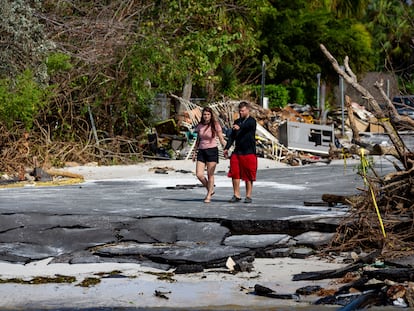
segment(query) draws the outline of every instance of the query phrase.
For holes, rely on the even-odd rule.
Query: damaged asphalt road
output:
[[[227,202],[232,193],[230,180],[220,171],[216,177],[216,193],[210,205],[202,202],[206,190],[199,187],[173,187],[182,184],[196,184],[196,176],[183,172],[175,172],[161,176],[150,172],[145,176],[138,176],[133,180],[109,180],[91,181],[78,185],[58,187],[32,187],[0,189],[0,260],[17,263],[25,263],[53,256],[55,262],[75,263],[134,262],[165,269],[185,264],[196,264],[206,268],[223,266],[228,256],[236,259],[252,256],[270,257],[291,255],[292,248],[299,243],[295,237],[307,231],[322,232],[321,238],[326,239],[335,229],[340,217],[347,209],[343,207],[304,206],[304,201],[320,202],[322,194],[327,193],[346,195],[357,193],[356,187],[362,187],[363,183],[354,166],[333,164],[302,167],[292,167],[259,171],[254,190],[254,202],[250,204]],[[302,241],[302,245],[314,243]]]

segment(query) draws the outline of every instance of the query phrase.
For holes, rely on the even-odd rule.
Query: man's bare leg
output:
[[[234,196],[238,198],[241,198],[240,191],[240,179],[232,179],[233,188]]]
[[[251,198],[252,196],[253,182],[251,181],[247,181],[245,182],[246,190],[246,196],[247,198]]]

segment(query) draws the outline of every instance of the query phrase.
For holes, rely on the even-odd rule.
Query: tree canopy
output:
[[[356,72],[364,72],[370,70],[373,66],[373,55],[371,35],[363,24],[351,19],[337,19],[334,15],[324,8],[313,11],[309,11],[306,5],[306,1],[289,1],[289,6],[285,3],[275,6],[275,9],[265,16],[261,25],[263,45],[261,49],[262,58],[268,58],[272,66],[269,73],[274,83],[280,83],[295,80],[301,81],[303,85],[313,87],[316,74],[322,72],[328,80],[333,74],[319,48],[319,44],[324,43],[336,55],[341,58],[347,55],[352,55],[353,65]]]

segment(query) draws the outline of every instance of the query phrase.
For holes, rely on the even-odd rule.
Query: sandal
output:
[[[233,196],[228,202],[231,203],[235,203],[241,201],[241,198],[237,197],[234,195]]]

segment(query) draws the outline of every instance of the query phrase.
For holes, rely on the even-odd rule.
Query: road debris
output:
[[[279,299],[290,299],[298,301],[299,300],[299,296],[295,294],[279,294],[277,293],[273,290],[267,287],[263,286],[259,284],[257,284],[254,286],[254,290],[253,294],[270,298]]]
[[[369,92],[359,84],[348,63],[348,57],[344,61],[344,71],[333,56],[321,45],[322,50],[330,61],[337,72],[351,85],[363,95],[372,111],[371,113],[347,99],[349,123],[353,131],[353,142],[356,146],[353,151],[360,159],[359,173],[365,184],[360,195],[351,197],[325,196],[324,201],[331,203],[348,203],[351,207],[349,214],[341,222],[331,243],[324,250],[326,254],[341,253],[346,251],[351,252],[354,262],[342,269],[313,272],[305,272],[294,276],[293,281],[344,278],[348,284],[340,288],[333,294],[320,299],[314,304],[335,304],[345,306],[339,310],[357,310],[371,306],[391,305],[405,307],[413,307],[413,291],[414,271],[411,265],[393,264],[393,259],[409,263],[414,253],[414,230],[412,226],[414,199],[414,155],[397,132],[402,128],[414,128],[414,121],[406,116],[400,116],[385,93],[380,83],[376,84],[386,103],[387,109],[383,109]],[[388,152],[395,158],[394,167],[397,171],[387,173],[383,176],[377,172],[367,157],[369,152],[386,153],[380,145],[377,149],[360,141],[359,131],[365,131],[372,123],[376,130],[387,134],[392,145],[392,152]],[[367,256],[360,257],[353,250],[372,252]],[[349,272],[357,276],[354,280],[346,279]],[[367,122],[366,128],[360,121]]]
[[[170,298],[166,295],[171,294],[171,291],[161,291],[155,290],[154,292],[154,296],[160,298],[168,300]]]

